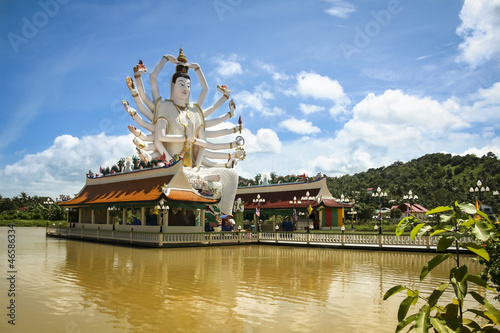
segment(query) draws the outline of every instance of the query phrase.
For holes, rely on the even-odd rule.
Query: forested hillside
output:
[[[389,166],[365,171],[358,174],[327,178],[328,186],[331,192],[336,197],[343,195],[356,199],[358,209],[363,209],[364,205],[378,205],[378,200],[374,200],[366,190],[371,187],[375,190],[379,187],[388,194],[383,203],[385,207],[403,202],[403,196],[411,190],[419,198],[416,202],[427,208],[432,208],[444,205],[448,205],[455,201],[464,202],[474,202],[477,195],[470,193],[470,187],[476,188],[478,179],[482,181],[484,188],[489,187],[490,192],[483,192],[483,203],[492,205],[497,213],[499,196],[493,195],[494,191],[500,191],[500,161],[496,155],[491,152],[481,158],[474,155],[456,156],[441,153],[429,154],[405,163],[401,162],[396,162]]]

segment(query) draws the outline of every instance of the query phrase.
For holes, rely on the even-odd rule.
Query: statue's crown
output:
[[[186,62],[187,64],[187,59],[184,53],[182,48],[180,48],[179,54],[177,58],[178,61],[185,64]],[[185,73],[187,73],[189,68],[187,66],[179,64],[179,65],[176,66],[176,72]]]

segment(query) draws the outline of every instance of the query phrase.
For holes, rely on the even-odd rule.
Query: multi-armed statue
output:
[[[135,83],[131,77],[127,77],[127,84],[139,111],[146,119],[142,118],[136,110],[130,106],[128,102],[123,101],[124,107],[138,125],[150,133],[144,133],[136,127],[129,125],[129,130],[135,135],[134,142],[141,159],[148,161],[154,158],[158,159],[167,164],[171,161],[181,158],[187,178],[209,181],[213,186],[214,191],[217,195],[222,196],[219,206],[223,212],[230,214],[237,184],[237,175],[235,171],[229,169],[234,167],[238,160],[244,159],[245,153],[242,147],[244,143],[243,137],[239,136],[233,141],[225,143],[212,143],[209,139],[241,132],[242,126],[240,117],[238,125],[231,128],[215,130],[211,128],[234,116],[236,105],[232,99],[229,104],[229,112],[219,117],[211,119],[205,119],[216,111],[229,99],[231,91],[224,86],[217,87],[222,96],[210,107],[203,109],[203,105],[208,92],[208,86],[200,66],[195,63],[188,63],[182,49],[177,58],[171,55],[164,55],[149,76],[152,98],[146,94],[141,76],[148,71],[141,60],[134,68]],[[157,76],[168,61],[176,65],[175,71],[170,82],[170,99],[162,99],[158,85]],[[188,73],[188,69],[194,69],[202,88],[196,103],[190,104],[191,79]],[[224,160],[224,162],[215,162],[209,159]]]

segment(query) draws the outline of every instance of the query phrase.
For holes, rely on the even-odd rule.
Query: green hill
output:
[[[500,208],[498,204],[499,196],[493,195],[493,191],[500,191],[500,160],[491,152],[481,158],[474,155],[458,156],[441,153],[429,154],[405,163],[398,161],[389,166],[372,169],[352,175],[346,175],[339,177],[327,177],[328,188],[334,196],[339,198],[341,194],[355,199],[359,210],[364,211],[366,205],[372,206],[378,206],[378,199],[376,200],[367,192],[367,188],[373,188],[375,192],[378,187],[388,194],[383,201],[383,205],[388,207],[403,202],[403,196],[411,190],[413,194],[418,196],[416,203],[420,204],[429,209],[439,206],[448,205],[456,201],[463,202],[475,202],[477,194],[469,192],[471,187],[476,188],[478,179],[482,181],[484,188],[489,187],[490,191],[482,193],[483,203],[494,207],[495,213]]]

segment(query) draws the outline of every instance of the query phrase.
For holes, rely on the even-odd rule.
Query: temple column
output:
[[[146,225],[146,207],[141,207],[141,225]]]
[[[169,213],[169,209],[165,209],[164,211],[163,209],[163,225],[164,227],[168,226],[168,219]]]
[[[321,228],[324,226],[323,223],[323,212],[325,211],[320,208],[319,207],[317,211],[318,217],[318,227]]]
[[[110,216],[111,218],[110,210],[107,210],[106,220],[106,224],[110,224]]]
[[[122,225],[126,225],[127,223],[127,208],[123,208],[122,213]]]
[[[95,210],[91,209],[91,224],[95,224]]]
[[[205,209],[200,209],[200,226],[202,226],[202,229],[205,230]]]
[[[78,223],[82,223],[83,208],[78,208]]]

